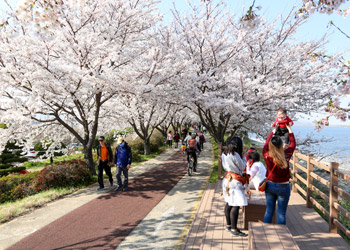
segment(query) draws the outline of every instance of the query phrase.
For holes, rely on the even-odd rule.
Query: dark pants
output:
[[[190,155],[193,156],[194,159],[193,166],[196,170],[197,164],[197,156],[196,151],[192,151],[188,150],[187,153],[187,160],[189,163],[189,159]]]
[[[200,147],[202,151],[204,147],[204,141],[200,141]]]
[[[231,226],[232,229],[237,229],[237,225],[239,212],[240,207],[238,206],[229,206],[228,203],[226,203],[224,211],[225,211],[225,214],[227,226]]]
[[[168,140],[168,143],[169,147],[172,147],[172,140]]]
[[[104,188],[103,177],[103,171],[104,169],[109,179],[110,183],[114,181],[113,180],[111,172],[111,168],[112,167],[108,166],[108,161],[100,161],[99,165],[98,166],[98,182],[100,187],[103,188]]]
[[[279,136],[280,136],[281,140],[282,138],[283,144],[284,144],[288,145],[289,143],[289,133],[287,128],[282,128],[278,127],[275,134]]]
[[[127,167],[123,167],[117,166],[117,176],[116,174],[117,182],[119,187],[128,188],[128,169]],[[124,177],[124,185],[122,184],[121,173],[123,173]]]

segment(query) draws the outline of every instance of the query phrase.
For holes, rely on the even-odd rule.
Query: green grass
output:
[[[211,175],[209,179],[209,183],[216,183],[216,182],[218,178],[218,145],[212,137],[210,138],[213,149],[214,154],[213,158],[213,162],[212,171]]]
[[[57,188],[42,192],[22,199],[14,202],[8,202],[0,205],[0,224],[8,221],[15,217],[30,211],[45,204],[49,202],[60,198],[77,190],[79,188],[73,187],[68,187],[64,188]]]
[[[32,161],[24,162],[23,165],[27,169],[35,170],[39,170],[45,166],[45,165],[50,164],[50,159],[45,159],[47,160],[36,161]],[[84,158],[83,153],[79,153],[81,154],[68,155],[70,156],[65,155],[53,158],[53,162],[70,161],[68,160],[79,159]]]
[[[160,146],[158,151],[157,152],[153,152],[148,155],[139,155],[140,159],[136,160],[138,161],[134,161],[131,163],[140,163],[154,158],[160,154],[167,148],[168,148],[168,145],[165,144],[165,145]]]

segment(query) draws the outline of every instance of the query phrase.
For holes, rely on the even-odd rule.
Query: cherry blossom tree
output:
[[[8,125],[8,129],[0,131],[3,137],[25,139],[28,144],[32,143],[34,137],[50,138],[58,143],[63,136],[69,133],[83,145],[85,158],[92,173],[95,173],[92,155],[92,146],[97,134],[106,132],[118,125],[118,121],[110,119],[111,107],[108,103],[119,93],[128,89],[130,82],[120,77],[127,74],[133,61],[143,54],[146,49],[142,44],[152,38],[152,33],[150,29],[159,19],[155,9],[155,2],[151,0],[140,1],[134,0],[122,0],[86,1],[76,0],[68,1],[54,0],[28,0],[22,2],[1,27],[0,70],[0,76],[1,86],[0,93],[2,100],[0,109],[2,122]],[[100,123],[104,124],[101,128],[109,129],[103,132],[99,127]],[[50,148],[56,147],[54,142]]]
[[[156,34],[144,44],[149,48],[147,53],[144,53],[131,63],[131,66],[127,74],[119,76],[123,81],[127,81],[133,90],[121,92],[115,101],[109,104],[119,108],[118,114],[126,119],[133,128],[136,133],[144,142],[144,155],[150,154],[150,139],[155,129],[160,126],[166,124],[170,125],[171,115],[173,111],[173,105],[168,98],[168,88],[179,80],[179,76],[186,66],[181,59],[181,52],[177,53],[174,48],[172,35],[166,27],[158,27]]]
[[[175,9],[174,14],[173,30],[177,35],[179,46],[186,55],[186,60],[190,61],[192,66],[187,68],[187,73],[182,81],[183,98],[186,102],[199,117],[217,143],[224,143],[224,132],[231,131],[233,135],[240,130],[244,130],[266,135],[268,129],[275,118],[277,109],[281,106],[287,108],[291,117],[297,112],[303,113],[317,110],[326,101],[329,94],[328,88],[336,69],[335,58],[316,58],[314,53],[322,53],[325,41],[301,42],[292,37],[298,28],[303,23],[303,19],[294,19],[294,10],[277,26],[276,22],[268,23],[261,18],[257,26],[248,27],[228,12],[224,1],[206,1],[196,5],[191,5],[191,13],[183,15]]]

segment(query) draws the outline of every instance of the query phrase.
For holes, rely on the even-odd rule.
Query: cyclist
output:
[[[187,142],[187,161],[189,162],[190,157],[193,157],[194,159],[193,168],[194,172],[196,172],[197,162],[197,153],[201,152],[200,146],[197,140],[196,139],[196,135],[194,132],[191,136],[191,139],[188,139]]]

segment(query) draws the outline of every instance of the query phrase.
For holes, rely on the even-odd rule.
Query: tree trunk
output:
[[[144,155],[149,155],[150,153],[150,139],[148,138],[144,140]]]
[[[85,159],[88,166],[88,168],[92,175],[96,175],[95,165],[93,160],[92,147],[87,147],[85,144],[84,146],[84,159]]]

